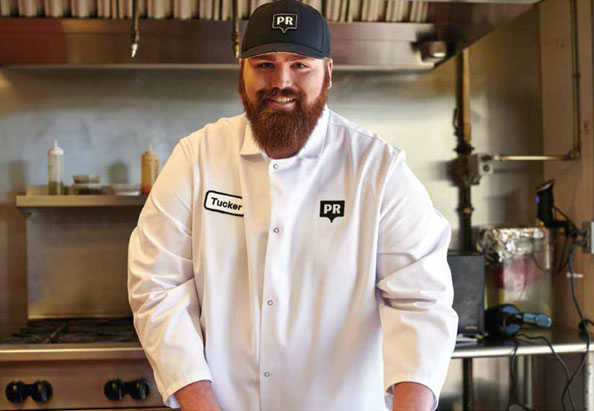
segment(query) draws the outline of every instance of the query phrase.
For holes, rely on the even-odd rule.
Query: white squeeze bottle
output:
[[[63,159],[64,153],[63,149],[58,146],[57,140],[54,140],[54,145],[48,152],[48,193],[51,195],[59,195],[64,194],[63,175]]]

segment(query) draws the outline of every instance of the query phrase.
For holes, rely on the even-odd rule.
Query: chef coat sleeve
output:
[[[394,384],[407,381],[423,384],[433,392],[435,409],[446,376],[456,337],[458,317],[452,308],[453,290],[450,270],[447,261],[447,254],[451,233],[449,223],[433,206],[428,193],[406,164],[404,151],[398,151],[388,172],[381,201],[377,266],[377,282],[383,338],[384,382],[386,392],[391,395]]]
[[[156,383],[166,405],[170,407],[179,407],[173,393],[192,382],[212,379],[204,353],[204,340],[199,319],[200,309],[195,283],[192,260],[192,217],[194,184],[197,167],[193,167],[190,142],[186,137],[177,144],[157,179],[147,199],[129,243],[128,264],[128,286],[129,300],[134,316],[134,325],[145,353],[153,369]]]

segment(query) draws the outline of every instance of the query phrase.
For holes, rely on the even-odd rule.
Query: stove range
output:
[[[22,328],[8,337],[0,339],[0,386],[4,391],[0,396],[0,410],[18,410],[41,409],[48,410],[145,409],[162,410],[166,409],[155,386],[152,370],[141,347],[133,326],[132,317],[124,318],[103,318],[95,319],[83,318],[31,320]]]
[[[101,343],[124,342],[138,342],[138,338],[135,332],[133,325],[132,316],[127,318],[109,319],[54,319],[32,320],[17,332],[6,338],[0,338],[0,344],[47,344],[70,343]]]

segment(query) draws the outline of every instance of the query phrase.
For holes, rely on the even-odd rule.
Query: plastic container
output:
[[[514,304],[522,311],[540,313],[551,315],[552,307],[552,257],[549,230],[543,227],[530,227],[528,228],[491,228],[483,230],[480,236],[479,247],[485,253],[486,261],[486,306],[490,307],[501,304]]]
[[[156,180],[158,174],[159,162],[158,155],[150,145],[147,150],[141,157],[141,191],[143,195],[148,195],[153,185]]]
[[[64,151],[58,145],[57,140],[54,140],[54,145],[48,152],[48,193],[51,195],[60,195],[64,194],[63,173],[63,163]]]

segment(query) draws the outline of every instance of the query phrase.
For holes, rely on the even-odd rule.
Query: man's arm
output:
[[[458,320],[457,315],[452,308],[453,290],[451,275],[447,261],[447,253],[451,232],[448,222],[433,206],[425,189],[405,163],[405,153],[401,151],[396,154],[391,168],[387,175],[382,196],[380,215],[377,263],[377,287],[380,292],[379,306],[383,337],[384,381],[386,391],[397,383],[420,383],[432,392],[431,409],[436,406],[440,391],[444,382],[454,347]],[[405,389],[405,399],[417,401],[420,408],[425,396],[409,395],[411,390]],[[416,386],[413,392],[424,391]],[[408,384],[399,388],[408,388]]]
[[[134,317],[134,324],[140,341],[154,372],[156,384],[165,404],[171,407],[178,407],[174,393],[191,383],[203,380],[211,380],[211,375],[204,353],[204,339],[200,322],[201,309],[196,287],[193,265],[192,234],[194,230],[192,215],[196,173],[189,139],[182,139],[175,148],[156,181],[139,217],[138,224],[130,238],[128,258],[128,286],[129,300]]]
[[[182,410],[183,411],[219,411],[221,410],[216,400],[210,381],[200,381],[188,385],[178,391],[174,394]]]

